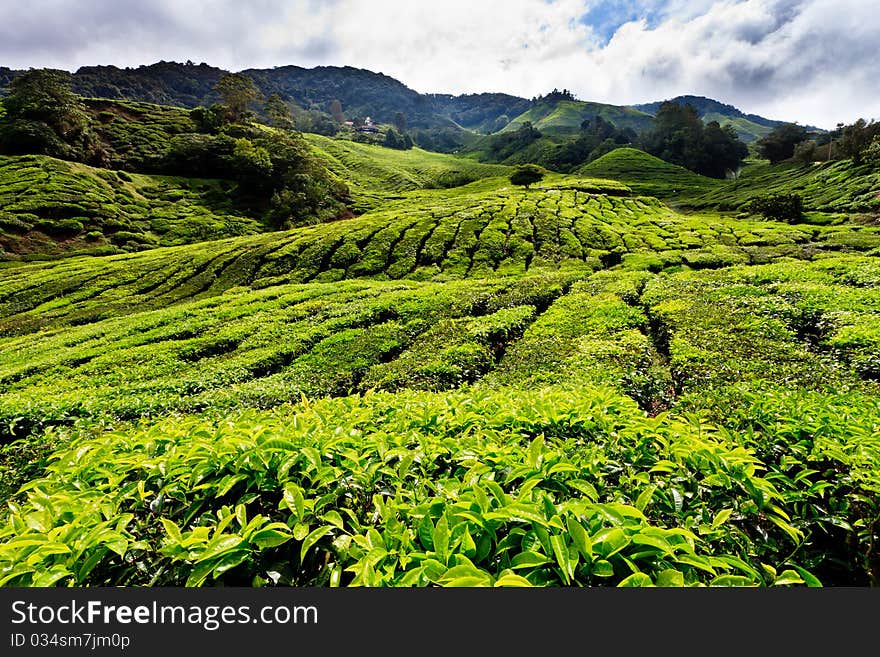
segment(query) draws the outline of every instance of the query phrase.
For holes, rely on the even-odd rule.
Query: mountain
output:
[[[704,122],[716,121],[723,126],[728,124],[733,125],[742,141],[748,143],[756,141],[770,133],[774,127],[786,123],[785,121],[773,120],[754,114],[747,114],[735,107],[706,97],[690,95],[683,95],[664,101],[659,101],[631,106],[635,109],[654,115],[659,109],[663,102],[672,102],[684,105],[689,104],[693,107]],[[811,130],[821,130],[811,126],[805,126]]]
[[[403,114],[410,128],[441,128],[454,127],[483,132],[493,132],[499,117],[505,122],[527,110],[531,102],[526,99],[500,93],[485,93],[456,96],[448,94],[420,94],[397,80],[386,75],[352,67],[321,66],[309,69],[296,66],[285,66],[269,69],[248,69],[241,72],[253,79],[264,95],[275,93],[307,110],[312,109],[328,112],[333,101],[339,100],[347,117],[368,116],[381,123],[391,123],[398,112]],[[161,61],[154,64],[131,68],[120,68],[112,65],[82,67],[73,74],[73,89],[82,96],[121,99],[192,108],[201,105],[208,105],[219,100],[212,88],[226,71],[206,64],[182,63]],[[0,66],[0,87],[6,86],[19,71]]]
[[[347,117],[370,116],[377,122],[391,123],[400,111],[410,128],[448,128],[490,133],[503,129],[516,130],[527,121],[546,134],[564,135],[577,133],[583,120],[599,115],[621,129],[630,128],[638,132],[650,126],[651,120],[663,101],[635,105],[630,107],[568,99],[559,100],[553,95],[531,100],[503,93],[487,93],[460,95],[442,94],[421,94],[388,75],[352,67],[321,66],[308,68],[290,65],[265,69],[248,69],[241,72],[253,79],[264,94],[278,93],[303,108],[328,112],[332,101],[339,100]],[[121,99],[192,108],[218,101],[213,87],[226,70],[203,63],[161,61],[150,65],[121,68],[112,65],[80,67],[73,75],[73,90],[84,96]],[[693,105],[703,120],[734,124],[744,142],[755,141],[783,122],[745,113],[733,106],[700,96],[684,95],[670,100]],[[0,66],[0,88],[6,86],[19,71]]]

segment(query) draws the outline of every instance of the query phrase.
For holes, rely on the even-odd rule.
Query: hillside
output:
[[[297,584],[441,585],[458,583],[535,585],[860,584],[874,575],[862,562],[864,509],[852,502],[824,511],[825,500],[863,500],[877,491],[876,293],[880,278],[875,256],[834,254],[842,245],[833,231],[803,255],[814,260],[790,260],[796,226],[755,226],[777,246],[769,264],[649,273],[587,256],[585,239],[611,240],[616,221],[624,245],[636,222],[644,226],[640,254],[659,256],[672,239],[685,243],[697,236],[695,223],[645,199],[603,195],[596,181],[570,182],[561,188],[503,192],[419,214],[389,225],[387,215],[291,232],[127,255],[36,264],[0,272],[2,427],[20,441],[4,451],[3,485],[9,490],[37,477],[0,531],[4,584]],[[40,537],[51,530],[63,545],[91,535],[84,569],[78,552],[45,547]],[[603,215],[570,215],[579,188]],[[695,255],[726,242],[716,223],[703,244],[690,243]],[[139,563],[163,564],[159,579],[118,559],[121,551]],[[223,562],[210,550],[219,537],[238,551]],[[426,266],[435,280],[382,280],[418,272]],[[387,500],[372,498],[376,486],[393,486]],[[230,503],[238,509],[235,525],[222,519]],[[419,481],[442,482],[449,496]],[[815,431],[809,409],[822,409]],[[567,547],[561,564],[552,545]],[[383,550],[357,548],[367,539]]]
[[[347,117],[370,116],[379,122],[391,123],[396,113],[401,112],[411,128],[463,129],[485,134],[495,132],[509,124],[514,130],[527,120],[547,134],[565,135],[576,133],[582,121],[598,115],[622,129],[631,128],[639,132],[650,126],[650,119],[660,106],[661,101],[625,107],[586,101],[536,102],[503,93],[488,93],[456,95],[435,93],[420,94],[394,78],[367,70],[350,67],[319,66],[311,69],[295,66],[281,66],[270,69],[249,69],[241,71],[256,82],[265,97],[274,92],[305,110],[314,109],[328,113],[332,101],[339,100]],[[84,96],[126,100],[192,108],[217,102],[218,98],[212,87],[226,71],[210,65],[161,61],[154,64],[125,69],[112,66],[91,66],[79,68],[73,75],[73,90]],[[752,143],[782,122],[743,112],[735,107],[704,97],[687,95],[669,99],[675,102],[692,104],[706,123],[713,120],[734,125],[743,141]],[[0,67],[0,91],[19,72]]]
[[[491,132],[499,117],[520,115],[529,106],[529,100],[501,93],[468,94],[456,96],[448,94],[420,94],[387,75],[353,67],[319,66],[311,69],[295,66],[282,66],[269,69],[248,69],[241,72],[255,81],[265,97],[277,92],[286,100],[306,110],[313,109],[328,112],[332,101],[339,100],[347,117],[370,116],[378,122],[391,123],[396,112],[402,112],[411,127],[447,127],[452,124],[482,132]],[[161,61],[154,64],[125,69],[114,66],[89,66],[78,69],[73,76],[73,89],[82,96],[135,101],[189,108],[209,105],[220,100],[212,88],[226,71],[210,65]],[[0,89],[21,72],[0,67]]]
[[[631,186],[636,192],[664,199],[673,199],[682,196],[690,196],[719,186],[723,183],[718,180],[701,176],[686,169],[666,162],[643,151],[633,148],[619,148],[581,167],[577,172],[583,175],[618,180]]]
[[[579,169],[579,174],[618,180],[630,186],[638,193],[650,194],[671,202],[681,207],[741,210],[755,196],[776,193],[798,193],[803,199],[805,208],[842,217],[849,213],[862,213],[867,221],[880,210],[880,173],[870,165],[854,166],[849,160],[812,164],[784,163],[773,165],[763,161],[748,161],[736,180],[722,181],[704,177],[663,161],[637,149],[623,148],[611,152]]]
[[[745,221],[717,215],[681,215],[650,197],[631,197],[618,185],[593,179],[560,178],[529,191],[509,188],[500,179],[417,197],[352,219],[281,232],[98,258],[78,258],[0,269],[4,292],[0,299],[0,334],[16,334],[39,327],[87,324],[102,318],[216,296],[241,287],[260,289],[280,285],[366,278],[383,281],[402,279],[437,282],[573,270],[590,272],[609,267],[636,270],[712,269],[738,264],[762,263],[781,258],[809,259],[836,252],[868,252],[880,247],[880,228],[852,224],[841,226],[801,226],[762,221]]]
[[[735,181],[707,179],[631,148],[616,148],[570,175],[549,173],[528,188],[510,183],[511,167],[417,149],[400,150],[243,123],[207,127],[197,111],[94,98],[86,103],[94,151],[59,142],[66,159],[24,153],[0,158],[0,241],[8,259],[0,269],[0,497],[0,586],[768,586],[865,586],[880,583],[877,524],[880,464],[880,171],[846,161],[811,166],[749,162]],[[750,197],[776,191],[801,193],[808,212],[800,223],[777,223],[742,211]],[[540,119],[562,126],[584,106],[564,100]],[[312,204],[299,216],[276,217],[306,197]],[[530,148],[550,148],[556,138],[534,135]]]
[[[734,106],[701,96],[685,95],[663,101],[634,105],[635,109],[654,115],[663,102],[672,102],[684,105],[689,104],[693,107],[704,122],[716,121],[722,125],[731,125],[736,129],[740,139],[747,143],[754,142],[770,133],[774,127],[781,125],[786,122],[768,119],[755,114],[746,114]],[[819,130],[808,126],[809,130]]]
[[[598,116],[612,123],[619,129],[631,128],[638,133],[650,127],[653,116],[635,109],[598,103],[572,100],[563,100],[558,102],[539,102],[511,120],[503,131],[514,131],[528,121],[541,132],[553,135],[568,135],[575,134],[580,130],[582,122]]]
[[[349,185],[354,202],[354,208],[358,211],[377,208],[387,201],[398,199],[403,192],[426,189],[438,189],[458,187],[489,177],[509,175],[511,168],[503,166],[477,163],[472,160],[415,148],[407,150],[399,150],[317,135],[307,134],[306,138],[328,169]]]
[[[164,176],[153,176],[96,168],[42,156],[0,157],[0,245],[3,259],[21,256],[58,256],[71,253],[106,253],[196,242],[265,231],[267,227],[233,200],[234,185],[228,181]]]
[[[204,132],[190,110],[128,101],[86,99],[91,129],[98,142],[97,156],[87,156],[96,166],[39,155],[0,156],[0,246],[3,259],[53,257],[73,253],[109,253],[196,242],[279,229],[267,215],[268,199],[253,195],[243,184],[240,165],[232,158],[235,139],[247,134],[250,138],[278,141],[271,130],[258,125],[228,137]],[[316,165],[309,177],[333,179],[345,192],[347,214],[365,212],[412,190],[449,188],[508,173],[510,169],[416,149],[403,151],[314,135],[285,134],[286,138],[303,139]],[[321,219],[335,218],[332,210]],[[216,156],[226,148],[229,156]],[[75,153],[66,156],[75,159],[81,156]]]

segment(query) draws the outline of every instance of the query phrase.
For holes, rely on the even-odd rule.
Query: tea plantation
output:
[[[737,181],[708,180],[630,149],[617,149],[571,176],[549,175],[529,189],[510,185],[509,168],[423,151],[398,151],[312,135],[307,141],[316,158],[352,191],[348,218],[277,232],[234,199],[227,181],[126,173],[34,155],[0,158],[0,244],[12,256],[0,271],[0,491],[7,504],[0,525],[0,585],[479,586],[844,586],[880,584],[880,181],[876,172],[843,162],[808,168],[750,163]],[[799,191],[808,211],[802,222],[777,223],[743,212],[748,200],[762,190]]]

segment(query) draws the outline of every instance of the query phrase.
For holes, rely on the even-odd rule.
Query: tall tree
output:
[[[648,152],[662,159],[707,176],[719,178],[723,177],[730,171],[735,171],[748,153],[747,147],[739,140],[735,129],[730,126],[721,127],[717,121],[704,126],[696,110],[690,104],[682,105],[672,102],[665,102],[660,107],[655,118],[654,127],[641,135],[642,146]]]
[[[543,179],[545,172],[541,167],[533,164],[518,165],[508,178],[512,184],[523,186],[529,190],[530,185],[538,182]]]
[[[406,119],[403,113],[397,110],[394,115],[393,119],[394,127],[401,133],[405,133],[407,125]]]
[[[222,76],[214,87],[214,91],[220,95],[222,104],[226,109],[229,121],[235,123],[241,122],[249,115],[249,105],[261,98],[261,93],[252,80],[244,75],[236,73],[230,73]]]
[[[842,133],[842,137],[839,144],[842,155],[846,158],[851,158],[854,164],[861,165],[864,161],[864,154],[872,143],[876,137],[880,137],[880,122],[868,122],[860,118],[855,123],[843,127]]]
[[[273,93],[267,99],[265,105],[265,111],[274,127],[282,129],[291,129],[293,126],[293,117],[289,106],[278,93]]]
[[[331,115],[336,123],[341,124],[344,122],[345,118],[343,111],[341,102],[337,98],[331,102],[329,110]]]
[[[758,153],[772,163],[777,163],[793,157],[796,146],[808,138],[807,130],[801,126],[789,123],[776,126],[771,133],[757,142]]]
[[[70,90],[72,75],[65,71],[49,69],[32,69],[13,79],[9,86],[9,94],[4,103],[9,119],[18,119],[45,123],[60,137],[64,138],[70,134],[82,130],[88,120],[85,107],[78,96]]]

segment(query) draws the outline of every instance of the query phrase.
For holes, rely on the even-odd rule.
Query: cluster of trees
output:
[[[561,101],[575,101],[576,98],[572,92],[567,89],[560,91],[555,88],[550,92],[541,96],[536,96],[531,99],[532,104],[543,103],[555,104]]]
[[[612,123],[597,115],[582,122],[580,132],[576,138],[563,144],[551,157],[548,164],[554,169],[563,172],[570,172],[579,166],[596,159],[618,147],[629,145],[636,142],[639,136],[630,128],[620,130]]]
[[[771,133],[759,140],[756,145],[758,153],[762,158],[767,159],[772,163],[776,163],[793,158],[799,145],[807,143],[808,133],[805,128],[796,124],[784,124],[774,128]],[[806,153],[802,149],[801,158]]]
[[[641,146],[647,152],[664,160],[709,177],[722,178],[738,169],[744,158],[748,156],[748,148],[738,137],[735,129],[729,125],[721,126],[716,120],[704,125],[696,110],[691,105],[666,102],[658,108],[653,128],[640,135]]]
[[[517,152],[527,147],[535,141],[541,138],[541,133],[530,122],[526,121],[517,130],[513,130],[495,135],[490,135],[488,143],[488,153],[492,161],[502,161]]]
[[[279,132],[268,134],[251,123],[256,116],[252,108],[263,96],[250,78],[239,74],[225,74],[214,87],[221,99],[220,103],[194,109],[192,115],[202,127],[204,134],[179,135],[172,139],[167,159],[169,168],[185,175],[226,177],[231,172],[239,184],[240,192],[248,195],[264,208],[264,218],[275,228],[288,228],[337,216],[344,210],[345,203],[350,201],[347,188],[334,178],[310,155],[308,146],[299,133],[295,131],[296,119],[290,107],[279,94],[273,93],[265,100],[262,110]]]
[[[263,97],[249,77],[229,73],[221,77],[214,88],[222,102],[191,110],[190,115],[198,128],[196,132],[176,134],[168,140],[167,148],[149,172],[196,177],[209,177],[237,180],[239,195],[278,229],[339,216],[350,201],[347,188],[333,177],[311,154],[308,145],[299,133],[292,131],[294,121],[289,107],[276,94],[266,101],[264,111],[281,131],[271,134],[253,125],[254,107]],[[63,71],[39,69],[26,72],[13,80],[4,99],[5,116],[0,121],[0,152],[8,154],[41,154],[102,166],[102,136],[98,131],[101,121],[92,116],[80,97],[71,90],[71,75]]]
[[[65,71],[49,69],[35,69],[14,77],[8,88],[8,94],[4,101],[5,117],[0,127],[0,152],[7,154],[43,154],[61,158],[92,162],[100,158],[100,145],[90,129],[88,112],[80,97],[73,93],[70,88],[71,74]]]
[[[857,166],[867,163],[880,165],[880,122],[859,119],[850,125],[838,124],[836,130],[826,133],[811,133],[805,128],[796,124],[786,124],[778,126],[768,135],[757,142],[758,153],[762,157],[776,163],[788,160],[793,160],[803,163],[832,160],[849,159]]]
[[[410,150],[414,145],[413,140],[408,133],[401,133],[399,130],[392,127],[388,129],[382,142],[385,147],[401,150]]]

